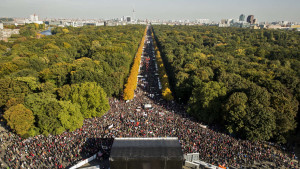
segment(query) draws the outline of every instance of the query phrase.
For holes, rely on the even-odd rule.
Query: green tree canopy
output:
[[[55,96],[51,94],[47,93],[37,93],[29,95],[25,98],[25,105],[32,110],[36,118],[37,126],[42,134],[46,135],[51,134],[61,134],[63,131],[68,130],[72,131],[76,129],[81,127],[83,123],[83,117],[80,111],[80,106],[77,104],[73,104],[69,101],[60,101],[56,100]]]
[[[62,100],[71,100],[73,104],[74,103],[79,104],[81,107],[81,112],[84,118],[99,117],[106,113],[110,108],[106,94],[102,88],[94,82],[86,82],[86,83],[71,85],[70,88],[65,86],[62,89],[58,90],[59,93]],[[69,94],[63,92],[64,89],[68,89],[69,93]]]
[[[217,82],[211,81],[207,83],[203,82],[202,82],[199,87],[195,88],[190,99],[188,112],[193,115],[197,117],[199,119],[204,121],[208,123],[212,123],[217,120],[220,120],[221,115],[220,117],[219,111],[221,111],[221,109],[222,97],[226,95],[227,90],[224,86],[224,84]]]
[[[295,136],[296,128],[300,134],[299,117],[298,120],[298,128],[296,119],[299,114],[300,79],[299,81],[300,51],[299,45],[300,34],[294,31],[272,30],[256,30],[236,28],[221,28],[209,26],[177,26],[155,25],[153,31],[170,81],[170,85],[176,100],[184,103],[188,103],[187,107],[189,113],[203,122],[210,123],[216,123],[231,133],[246,139],[257,140],[274,140],[278,142],[285,142],[288,136]],[[217,87],[216,83],[222,84],[221,88]],[[226,88],[226,92],[221,92],[223,87]],[[202,83],[210,84],[208,86]]]
[[[35,120],[34,119],[33,112],[25,107],[23,104],[17,104],[17,105],[10,107],[4,114],[4,118],[6,119],[7,123],[11,128],[12,129],[16,131],[16,133],[22,136],[24,136],[28,133],[29,129],[33,127],[34,125]]]

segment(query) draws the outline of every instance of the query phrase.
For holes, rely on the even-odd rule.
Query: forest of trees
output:
[[[145,27],[140,25],[108,27],[97,27],[87,26],[79,28],[68,27],[62,28],[56,28],[52,30],[53,35],[38,39],[34,36],[40,28],[33,24],[22,27],[20,31],[20,36],[16,37],[13,42],[7,42],[0,41],[0,114],[7,122],[7,123],[15,132],[23,137],[33,136],[39,134],[60,134],[66,130],[71,131],[82,126],[84,118],[99,117],[109,110],[108,97],[122,95],[124,83],[127,79],[130,69],[132,63],[144,33]]]
[[[271,30],[257,30],[234,28],[223,28],[199,26],[153,26],[155,36],[165,64],[175,99],[180,102],[187,103],[187,112],[199,120],[208,124],[216,124],[226,129],[227,132],[238,137],[251,140],[267,140],[279,142],[285,142],[289,136],[295,135],[297,124],[299,120],[298,112],[300,96],[300,33],[295,31]]]
[[[0,22],[11,22],[15,20],[12,18],[0,18]]]

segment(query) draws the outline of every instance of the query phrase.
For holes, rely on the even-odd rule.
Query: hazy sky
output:
[[[135,8],[137,18],[146,19],[192,19],[207,18],[215,21],[219,21],[223,18],[238,18],[241,13],[246,15],[253,14],[260,21],[282,21],[284,20],[300,22],[300,0],[0,0],[0,17],[29,17],[29,15],[35,13],[43,18],[61,17],[66,18],[102,18],[106,19],[115,18],[119,18],[123,16],[132,15],[132,9]]]

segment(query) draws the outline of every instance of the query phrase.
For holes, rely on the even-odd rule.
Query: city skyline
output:
[[[192,20],[202,18],[206,18],[215,21],[219,21],[222,19],[228,18],[239,19],[240,14],[253,15],[257,18],[259,22],[264,21],[291,21],[300,22],[300,0],[289,0],[285,1],[277,0],[259,0],[245,1],[231,0],[227,1],[217,0],[208,1],[198,0],[165,0],[161,1],[155,0],[150,1],[142,0],[132,0],[128,1],[114,0],[110,1],[106,0],[54,0],[50,1],[34,0],[1,0],[0,13],[0,17],[27,17],[31,14],[36,13],[42,18],[101,18],[105,19],[118,18],[122,16],[132,16],[132,10],[135,9],[136,18],[143,19],[160,19],[164,20],[181,19],[188,19]]]

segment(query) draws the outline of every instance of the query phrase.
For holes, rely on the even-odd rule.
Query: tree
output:
[[[60,134],[66,130],[74,131],[76,129],[81,127],[83,123],[83,117],[80,111],[80,106],[77,104],[73,104],[69,101],[60,101],[56,100],[55,95],[47,93],[37,93],[29,95],[25,98],[25,105],[32,110],[35,116],[36,116],[37,126],[36,126],[42,134],[46,135],[51,134]]]
[[[34,24],[28,24],[26,25],[20,29],[20,35],[27,37],[35,37],[36,35],[36,25]]]
[[[59,134],[65,131],[61,129],[62,125],[58,119],[58,114],[60,110],[60,106],[59,105],[58,100],[55,99],[55,95],[47,93],[35,93],[29,95],[25,97],[25,106],[32,110],[32,111],[36,118],[37,125],[36,127],[40,129],[41,134],[47,135],[50,134]]]
[[[276,136],[276,140],[279,142],[286,142],[286,137],[288,133],[289,132],[293,131],[296,127],[296,117],[298,112],[299,102],[290,92],[283,84],[278,81],[274,81],[271,83],[272,82],[267,82],[268,88],[270,90],[271,96],[271,107],[275,110],[274,114],[276,118],[276,129],[274,135]]]
[[[34,91],[38,89],[40,84],[39,85],[38,80],[36,77],[32,77],[28,76],[30,77],[17,77],[16,79],[17,81],[26,83],[30,89],[30,90]]]
[[[110,106],[109,105],[107,97],[106,99],[106,94],[102,88],[94,82],[87,82],[79,85],[71,85],[71,91],[69,97],[73,104],[78,104],[81,106],[80,110],[84,118],[99,117],[100,117],[109,110]]]
[[[59,99],[62,100],[70,100],[71,86],[69,85],[65,85],[63,86],[57,90],[57,94]]]
[[[124,83],[130,71],[130,67],[135,55],[141,56],[143,44],[139,43],[144,41],[143,34],[146,31],[145,26],[137,25],[129,25],[125,27],[106,27],[56,28],[52,29],[55,35],[37,39],[35,37],[36,32],[45,25],[29,24],[22,27],[20,31],[20,37],[12,43],[7,43],[0,41],[0,89],[1,93],[0,98],[0,113],[18,104],[23,104],[34,113],[35,121],[34,126],[30,128],[27,135],[32,136],[38,134],[59,134],[66,130],[74,130],[82,125],[83,114],[87,117],[94,117],[103,115],[109,108],[108,100],[105,95],[116,96],[123,92]],[[139,61],[134,61],[138,64],[135,68],[139,66]]]
[[[227,129],[231,134],[232,132],[243,138],[251,140],[268,140],[274,136],[275,132],[276,124],[276,120],[275,111],[270,105],[271,94],[265,88],[258,86],[254,84],[250,84],[249,88],[244,90],[247,93],[241,92],[236,92],[231,95],[224,106],[224,110],[223,110],[225,114],[224,118],[226,125]]]
[[[242,92],[235,92],[229,97],[225,105],[224,106],[225,115],[224,118],[226,122],[226,126],[227,130],[231,133],[238,133],[245,125],[244,118],[247,114],[247,110],[246,112],[248,98],[246,94]]]
[[[14,97],[9,99],[5,105],[5,109],[3,110],[6,110],[10,108],[11,107],[15,106],[19,104],[24,104],[24,96],[19,96],[21,97],[14,98]]]
[[[273,109],[269,107],[263,107],[262,105],[258,105],[248,109],[246,118],[244,122],[246,124],[242,133],[243,133],[244,137],[248,139],[253,141],[262,140],[268,140],[273,137],[274,131],[276,126],[274,113],[274,109]]]
[[[27,94],[32,93],[32,91],[31,91],[26,83],[14,80],[10,78],[2,78],[4,79],[0,79],[0,89],[1,93],[0,98],[0,107],[4,106],[7,102],[9,99],[14,98],[18,98],[23,97]]]
[[[42,110],[38,115],[37,113],[38,121],[38,127],[39,127],[42,134],[46,135],[51,134],[55,135],[60,134],[64,131],[65,131],[65,128],[63,128],[62,124],[58,117],[61,110],[61,108],[59,102],[54,98],[47,100],[42,100],[42,104],[35,107],[36,110],[38,108]]]
[[[8,47],[4,46],[5,45],[0,44],[0,55],[1,55],[6,52],[7,52]]]
[[[173,98],[171,90],[168,88],[165,89],[165,91],[164,89],[162,93],[163,99],[167,100],[171,100],[175,99]]]
[[[25,107],[23,104],[17,104],[17,105],[10,107],[8,110],[4,112],[4,116],[2,116],[6,119],[7,123],[11,128],[11,129],[15,130],[17,134],[21,136],[25,136],[28,132],[30,128],[34,126],[34,122],[35,122],[33,114],[33,112]]]
[[[187,108],[190,114],[202,121],[210,123],[218,123],[221,127],[225,127],[230,133],[235,134],[245,139],[256,140],[275,140],[282,143],[286,141],[285,138],[294,133],[299,118],[299,98],[300,94],[299,65],[299,44],[300,34],[296,33],[292,31],[288,32],[269,30],[254,30],[225,28],[188,26],[161,26],[152,26],[154,38],[160,51],[159,55],[161,55],[169,76],[169,80],[175,95],[180,101],[185,103],[189,100]],[[225,95],[218,93],[221,89],[215,85],[214,81],[221,83],[226,89]],[[207,86],[202,84],[204,83],[210,84]]]
[[[63,33],[65,34],[69,33],[69,30],[67,29],[62,29]]]
[[[209,83],[202,82],[199,87],[195,88],[192,93],[192,95],[189,101],[189,105],[188,112],[193,115],[197,117],[200,120],[204,121],[208,123],[212,123],[216,122],[222,118],[220,111],[221,109],[222,97],[226,95],[227,89],[224,85],[225,84],[213,81],[207,82]]]
[[[58,117],[61,123],[64,128],[70,131],[73,131],[77,129],[78,128],[82,127],[84,118],[83,117],[80,111],[80,106],[77,104],[73,104],[69,101],[59,101],[60,109],[61,107]]]

